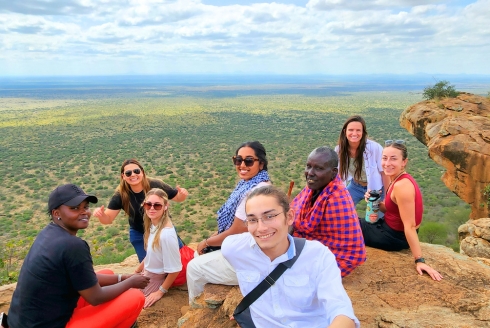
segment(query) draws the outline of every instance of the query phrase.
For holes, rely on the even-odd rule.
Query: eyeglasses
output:
[[[132,174],[133,173],[137,175],[141,173],[141,169],[137,168],[136,169],[130,170],[125,171],[124,173],[126,177],[130,177]]]
[[[143,206],[145,210],[149,210],[153,207],[157,211],[162,209],[163,205],[164,204],[157,203],[145,202],[144,201]]]
[[[278,215],[279,215],[285,212],[279,212],[281,213],[273,214],[265,214],[263,215],[259,218],[248,218],[244,221],[245,225],[250,226],[254,226],[258,223],[259,219],[261,220],[264,225],[268,225],[272,223]]]
[[[386,140],[385,142],[385,146],[388,146],[394,143],[397,144],[405,144],[405,141],[403,140]]]
[[[250,156],[243,158],[240,156],[233,156],[232,158],[233,164],[237,166],[241,166],[242,162],[244,162],[246,167],[250,167],[253,166],[256,161],[260,161],[259,160],[258,158],[254,158]]]

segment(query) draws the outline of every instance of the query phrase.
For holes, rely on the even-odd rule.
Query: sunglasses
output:
[[[144,201],[143,206],[145,210],[149,210],[153,207],[157,211],[162,209],[163,205],[164,204],[157,203],[145,202]]]
[[[128,170],[124,172],[124,173],[126,177],[130,177],[133,173],[136,174],[136,175],[141,173],[141,169],[137,168],[133,170]]]
[[[405,141],[403,140],[386,140],[385,142],[385,146],[388,146],[394,143],[395,144],[405,144]]]
[[[240,156],[233,156],[232,158],[233,164],[237,166],[241,166],[242,162],[244,162],[246,167],[252,167],[256,161],[260,161],[259,160],[258,158],[254,158],[250,156],[243,158]]]

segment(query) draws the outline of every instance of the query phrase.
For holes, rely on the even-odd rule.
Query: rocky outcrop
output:
[[[423,101],[407,108],[400,117],[400,124],[418,139],[428,147],[429,156],[437,163],[447,169],[442,178],[446,186],[464,201],[471,205],[471,210],[470,218],[475,219],[489,216],[489,206],[486,198],[483,194],[483,189],[490,184],[490,99],[467,93],[462,93],[456,98],[445,98],[438,100]]]
[[[422,244],[423,253],[428,263],[441,272],[444,278],[441,282],[435,282],[427,275],[420,276],[416,273],[411,255],[407,252],[389,252],[368,248],[368,261],[342,281],[352,301],[355,312],[363,327],[462,327],[490,327],[490,267],[483,262],[454,252],[450,249],[443,246]],[[237,287],[207,285],[205,291],[197,303],[197,308],[189,310],[179,321],[179,327],[184,328],[211,327],[236,327],[235,322],[228,319],[242,297]]]
[[[461,253],[465,254],[472,257],[479,257],[483,258],[490,259],[490,218],[483,218],[476,220],[471,220],[464,224],[459,227],[458,231],[460,243]]]
[[[342,281],[352,301],[355,312],[363,327],[439,327],[490,327],[490,267],[483,261],[456,253],[444,246],[422,244],[422,250],[427,262],[442,273],[444,279],[440,282],[432,281],[428,275],[420,276],[416,273],[412,258],[408,251],[398,252],[387,252],[367,247],[368,260]],[[184,288],[171,288],[164,298],[148,309],[143,310],[138,320],[138,327],[143,328],[171,327],[192,328],[196,327],[236,328],[236,322],[228,320],[230,315],[242,297],[237,287],[207,285],[205,291],[197,303],[197,307],[182,315],[181,309],[188,304],[188,295]],[[116,272],[133,272],[137,260],[134,255],[120,264],[99,266],[95,269],[110,268]],[[15,284],[0,287],[0,311],[7,311]]]

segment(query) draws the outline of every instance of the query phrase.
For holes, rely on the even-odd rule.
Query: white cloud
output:
[[[236,71],[253,73],[268,72],[293,74],[324,73],[409,73],[421,72],[472,73],[490,73],[487,56],[490,50],[490,0],[478,0],[466,6],[457,6],[439,1],[424,1],[408,0],[395,2],[386,0],[349,1],[345,0],[310,0],[305,7],[277,2],[242,5],[213,6],[204,4],[198,0],[129,0],[125,1],[111,0],[27,0],[15,5],[1,2],[0,10],[0,74],[12,73],[3,69],[5,63],[20,62],[26,67],[45,61],[43,72],[48,66],[54,70],[52,74],[66,74],[70,70],[87,74],[107,74],[107,70],[120,74],[134,71],[135,67],[152,67],[154,73],[204,72],[225,73]],[[83,71],[76,66],[88,60],[92,64]],[[471,57],[472,63],[458,65]],[[33,69],[32,74],[45,74]],[[140,65],[135,64],[136,57]]]

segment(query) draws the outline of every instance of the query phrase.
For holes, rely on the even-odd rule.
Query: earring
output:
[[[59,217],[56,219],[61,220],[61,218]]]

